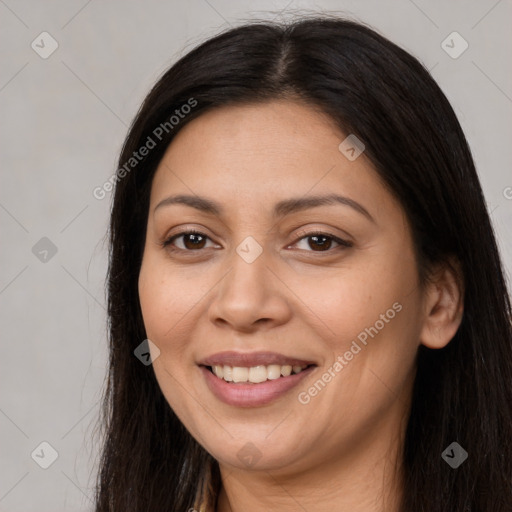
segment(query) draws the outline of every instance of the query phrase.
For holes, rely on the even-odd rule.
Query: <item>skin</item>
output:
[[[223,483],[217,506],[218,511],[302,510],[313,511],[347,510],[355,512],[396,510],[401,491],[400,451],[409,411],[417,348],[422,343],[432,348],[443,348],[457,331],[462,315],[461,293],[449,269],[440,266],[427,286],[420,286],[409,224],[399,203],[384,186],[365,154],[350,162],[338,148],[345,135],[327,117],[307,105],[283,99],[262,104],[226,107],[208,112],[186,125],[174,138],[156,172],[152,186],[145,248],[139,279],[139,295],[147,335],[161,351],[152,366],[166,400],[189,431],[219,462]],[[266,406],[242,408],[220,402],[209,390],[197,363],[201,358],[226,350],[246,352],[271,351],[316,362],[317,367],[300,385]],[[396,302],[402,307],[330,382],[306,404],[299,402],[297,394],[308,390],[350,347],[359,334],[376,323]],[[275,203],[286,198],[336,193],[358,202],[370,213],[372,220],[347,205],[324,205],[273,219],[271,212]],[[173,194],[193,194],[217,201],[226,211],[220,216],[200,212],[189,206],[174,204],[154,209],[159,202]],[[196,230],[208,237],[198,250],[187,236],[174,240],[175,252],[161,244],[181,228]],[[241,258],[235,248],[251,235],[264,250],[252,264]],[[320,245],[306,235],[316,230],[352,242],[352,247],[339,247],[336,242]],[[251,467],[237,456],[249,441],[257,448],[260,459]]]

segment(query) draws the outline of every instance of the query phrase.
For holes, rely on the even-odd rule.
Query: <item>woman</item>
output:
[[[214,37],[179,60],[152,88],[133,123],[120,156],[111,221],[111,247],[109,273],[110,370],[104,405],[106,437],[98,481],[97,511],[231,510],[470,511],[509,511],[512,479],[512,362],[511,309],[494,235],[468,145],[447,99],[419,61],[360,23],[322,16],[287,25],[251,23]]]

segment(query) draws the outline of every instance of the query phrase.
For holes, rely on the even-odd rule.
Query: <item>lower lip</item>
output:
[[[265,405],[277,399],[299,384],[302,380],[314,370],[315,366],[311,366],[297,374],[293,374],[289,376],[263,382],[258,384],[248,383],[230,383],[215,376],[207,367],[201,366],[200,368],[205,378],[210,391],[220,400],[229,405],[240,407],[256,407]]]

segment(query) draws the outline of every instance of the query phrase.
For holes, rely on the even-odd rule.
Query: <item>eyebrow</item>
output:
[[[275,204],[273,211],[273,217],[283,217],[290,214],[312,208],[327,205],[339,204],[350,207],[370,220],[375,223],[375,219],[371,215],[362,205],[354,200],[347,197],[334,194],[303,197],[282,200]],[[218,216],[222,216],[224,209],[222,206],[210,199],[203,197],[192,195],[174,195],[166,198],[159,202],[154,209],[154,212],[161,207],[177,204],[185,205],[196,209],[202,212]]]

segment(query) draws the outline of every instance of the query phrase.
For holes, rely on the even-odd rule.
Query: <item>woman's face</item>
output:
[[[285,101],[275,101],[264,104],[228,107],[208,112],[186,125],[173,140],[157,170],[152,185],[145,249],[139,280],[139,294],[147,336],[160,352],[152,364],[164,397],[189,431],[223,466],[290,472],[324,466],[332,461],[390,446],[407,414],[414,374],[414,362],[424,318],[424,300],[419,284],[410,230],[401,206],[385,188],[367,158],[350,149],[350,140],[339,148],[346,137],[326,117],[307,106]]]

